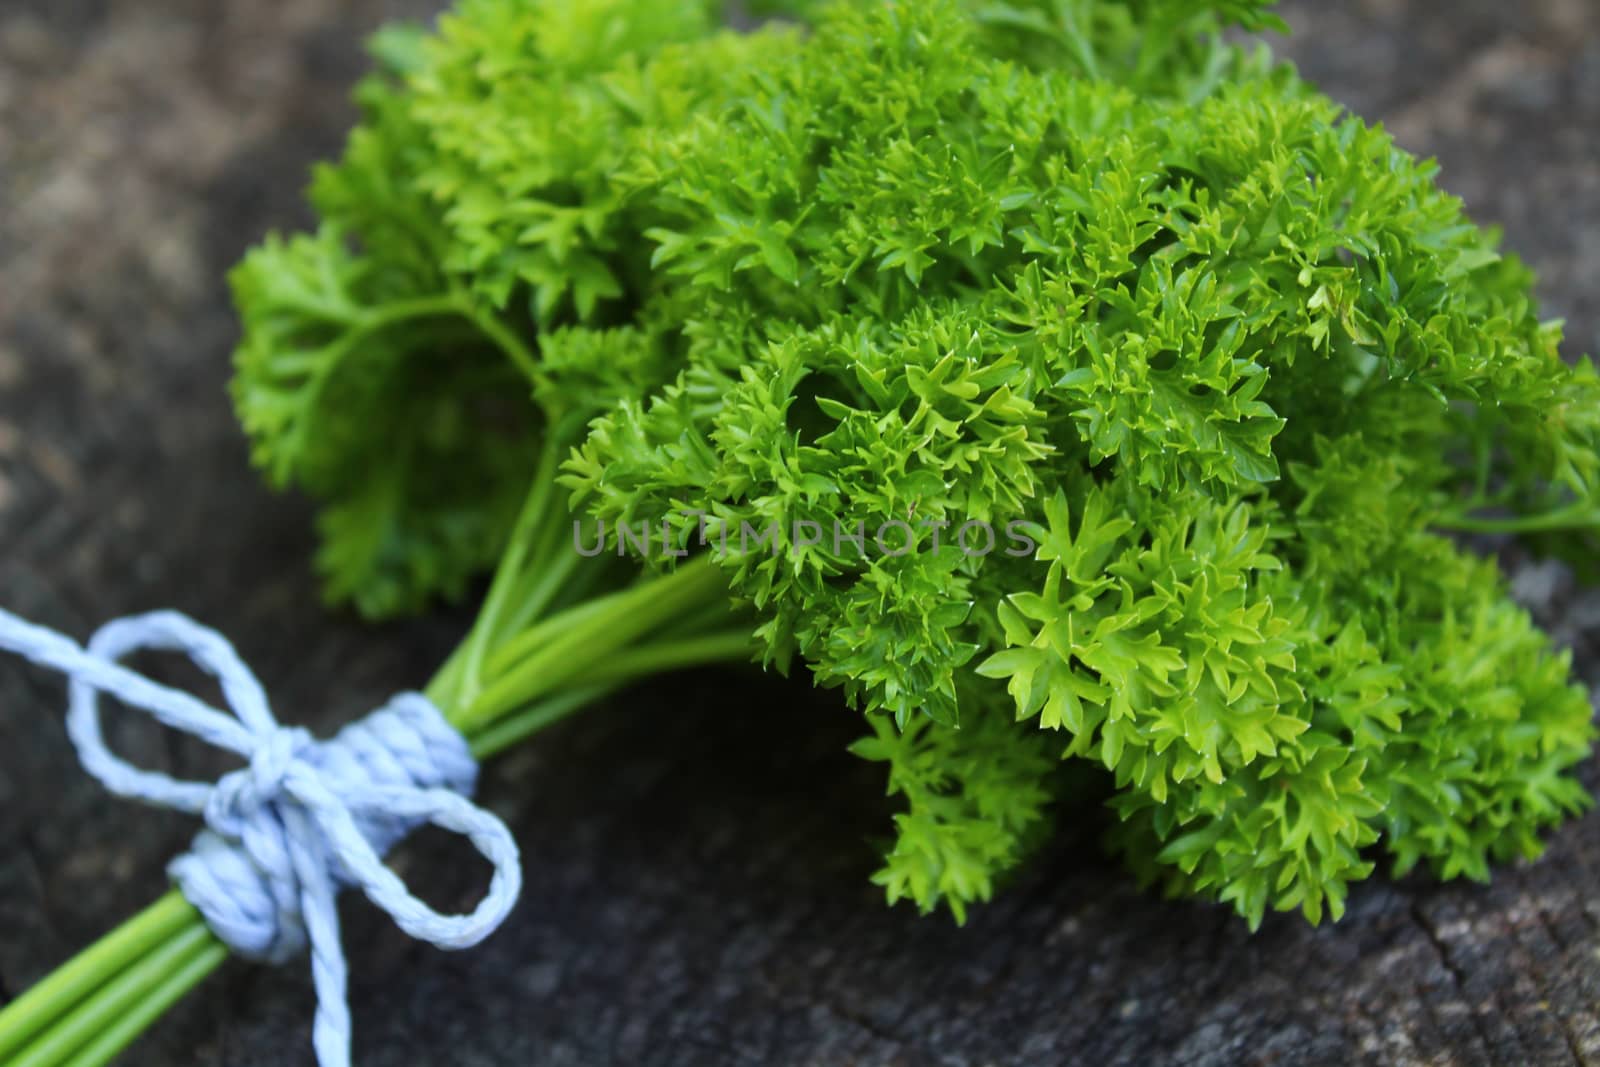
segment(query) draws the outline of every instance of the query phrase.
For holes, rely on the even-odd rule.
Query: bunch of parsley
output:
[[[365,123],[312,187],[322,230],[256,251],[235,277],[246,326],[236,396],[264,466],[326,499],[322,564],[331,594],[381,615],[452,593],[511,548],[534,575],[561,564],[615,585],[626,570],[511,531],[531,476],[545,516],[568,517],[548,489],[555,454],[581,515],[610,536],[658,529],[717,571],[748,614],[768,662],[800,661],[867,715],[860,755],[883,762],[905,806],[880,879],[890,895],[962,910],[1019,860],[1046,820],[1064,759],[1091,761],[1112,775],[1116,847],[1142,877],[1230,902],[1254,924],[1268,907],[1301,909],[1314,921],[1386,853],[1399,871],[1426,860],[1441,876],[1486,876],[1489,861],[1538,851],[1537,831],[1586,803],[1568,769],[1589,750],[1589,705],[1560,656],[1506,596],[1496,571],[1443,536],[1452,527],[1524,528],[1576,558],[1596,527],[1600,386],[1590,365],[1567,366],[1529,298],[1529,278],[1434,185],[1434,173],[1264,56],[1222,42],[1222,25],[1267,23],[1261,3],[1085,2],[789,5],[808,25],[727,33],[704,8],[644,0],[548,5],[469,0],[429,38],[397,32],[380,39],[389,72],[364,86]],[[1037,553],[977,552],[955,533],[973,523],[1030,530]],[[819,530],[769,551],[728,551],[729,532]],[[837,533],[893,521],[901,542],[892,553]],[[514,631],[563,600],[519,614]]]
[[[345,155],[314,176],[318,230],[257,247],[232,278],[244,326],[234,396],[260,466],[322,501],[320,566],[329,596],[375,618],[418,610],[494,574],[478,622],[429,691],[482,755],[498,751],[635,677],[686,665],[748,659],[804,667],[866,716],[858,755],[882,763],[901,809],[877,879],[889,896],[965,916],[1045,833],[1075,768],[1095,769],[1117,815],[1111,843],[1142,880],[1227,902],[1255,925],[1269,907],[1338,916],[1350,883],[1387,864],[1483,879],[1491,861],[1537,854],[1540,831],[1589,802],[1569,770],[1589,753],[1591,707],[1560,654],[1452,531],[1511,531],[1582,565],[1600,532],[1600,377],[1558,356],[1559,328],[1539,321],[1527,273],[1435,186],[1435,172],[1223,30],[1274,24],[1259,0],[897,0],[892,4],[767,3],[787,20],[745,34],[722,28],[712,5],[668,0],[463,0],[435,31],[385,30]],[[213,953],[193,912],[168,901],[112,938],[129,952],[103,952],[0,1021],[0,1053],[83,1022],[157,952]],[[198,954],[147,998],[108,1056],[216,962]],[[608,550],[590,557],[572,543],[575,521]]]

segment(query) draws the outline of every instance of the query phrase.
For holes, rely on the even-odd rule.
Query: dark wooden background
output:
[[[484,793],[524,843],[529,885],[517,917],[482,950],[451,956],[410,943],[363,903],[345,906],[359,1063],[374,1065],[1093,1064],[1555,1064],[1600,1062],[1600,815],[1563,828],[1542,862],[1499,872],[1491,887],[1378,879],[1355,891],[1345,921],[1313,931],[1295,917],[1273,917],[1256,936],[1220,908],[1151,899],[1094,852],[1092,812],[964,929],[880,904],[865,842],[887,818],[878,775],[841,752],[856,724],[805,686],[708,674],[639,692],[552,733],[489,770]],[[387,16],[428,13],[428,0],[6,0],[0,8],[0,603],[81,636],[117,613],[173,605],[227,630],[270,686],[282,717],[327,729],[425,677],[464,625],[460,614],[376,630],[323,612],[308,574],[307,508],[266,494],[250,472],[223,393],[233,335],[223,273],[266,228],[298,225],[306,166],[339,146],[363,34]],[[1337,4],[1298,0],[1286,9],[1299,34],[1287,50],[1334,95],[1444,163],[1444,181],[1541,269],[1549,312],[1568,318],[1571,353],[1600,351],[1600,6],[1592,0],[1368,0]],[[163,890],[162,866],[194,829],[186,820],[107,799],[77,768],[61,729],[62,685],[0,663],[0,1002]],[[274,971],[230,963],[125,1058],[133,1064],[309,1064],[310,985],[301,965]],[[1567,643],[1591,682],[1600,667],[1600,598],[1575,592],[1563,571],[1510,560],[1518,592]],[[481,876],[450,842],[428,837],[398,857],[437,903],[469,901]],[[151,765],[184,769],[212,762],[150,729],[120,724],[118,746]]]

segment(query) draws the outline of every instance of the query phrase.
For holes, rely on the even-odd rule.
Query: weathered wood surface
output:
[[[1558,1064],[1600,1061],[1600,815],[1563,829],[1542,862],[1501,872],[1490,887],[1377,880],[1355,892],[1345,921],[1314,931],[1294,917],[1273,917],[1255,937],[1223,910],[1144,897],[1094,851],[1091,815],[964,929],[880,905],[863,840],[884,824],[876,775],[841,752],[853,724],[803,687],[708,675],[630,697],[554,733],[490,769],[484,792],[524,842],[530,886],[515,921],[482,950],[451,956],[411,944],[364,904],[346,905],[360,1063],[373,1065],[537,1064]],[[298,224],[305,167],[339,143],[362,33],[389,15],[426,12],[427,3],[378,0],[8,0],[0,9],[0,603],[80,635],[115,614],[170,604],[227,629],[268,683],[283,717],[329,728],[422,676],[460,630],[460,616],[374,630],[323,612],[309,578],[307,509],[258,488],[222,394],[232,336],[223,272],[265,228]],[[1600,20],[1593,0],[1299,3],[1287,10],[1301,34],[1288,49],[1330,91],[1444,163],[1444,181],[1541,268],[1548,309],[1569,319],[1573,351],[1600,351]],[[0,1001],[161,891],[163,865],[193,831],[188,821],[109,800],[77,769],[62,732],[60,683],[0,664]],[[159,1025],[126,1062],[255,1066],[308,1063],[309,987],[301,967],[272,971],[232,964]],[[1591,682],[1600,663],[1600,600],[1575,595],[1559,570],[1522,568],[1517,588],[1578,653]],[[401,857],[436,902],[465,902],[477,878],[454,845],[428,837]],[[207,756],[131,723],[117,744],[157,767],[216,769]]]

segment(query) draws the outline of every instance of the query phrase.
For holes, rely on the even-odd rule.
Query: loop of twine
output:
[[[281,963],[309,947],[317,1001],[312,1040],[322,1067],[348,1067],[352,1029],[346,994],[348,969],[341,943],[335,897],[341,887],[355,886],[412,937],[446,949],[467,948],[482,940],[505,920],[521,889],[518,846],[501,820],[470,802],[478,769],[465,741],[428,699],[405,692],[325,742],[275,720],[259,681],[225,637],[178,613],[159,612],[117,620],[99,630],[84,649],[65,636],[0,610],[0,647],[69,677],[67,728],[83,766],[113,794],[202,816],[207,827],[168,871],[223,944],[247,958]],[[426,822],[467,837],[494,869],[488,892],[468,914],[442,915],[415,897],[381,857],[410,831]],[[147,713],[160,723],[245,758],[246,765],[213,783],[186,781],[133,766],[111,752],[103,737],[97,700],[102,693]],[[231,715],[120,665],[120,659],[142,649],[183,653],[219,682]]]

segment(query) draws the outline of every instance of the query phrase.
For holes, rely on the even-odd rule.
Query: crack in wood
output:
[[[1467,986],[1467,974],[1455,960],[1452,951],[1423,907],[1420,901],[1412,900],[1409,906],[1409,914],[1428,942],[1442,967],[1450,977],[1482,1046],[1484,1054],[1493,1062],[1494,1043],[1480,1014],[1470,1001]]]

